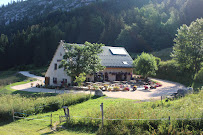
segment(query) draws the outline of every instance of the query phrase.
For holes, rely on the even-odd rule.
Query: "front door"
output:
[[[50,85],[50,77],[45,77],[45,85]]]
[[[122,74],[121,73],[117,73],[116,76],[116,81],[122,81]]]

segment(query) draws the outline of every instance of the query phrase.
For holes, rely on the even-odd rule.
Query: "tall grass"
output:
[[[15,71],[0,71],[0,86],[2,86],[2,87],[11,83],[23,81],[23,80],[28,79],[28,78],[20,74]]]
[[[153,102],[139,103],[130,101],[122,102],[118,102],[104,109],[104,118],[107,119],[147,119],[145,120],[140,120],[136,121],[130,120],[105,120],[103,129],[101,126],[101,120],[98,120],[86,118],[87,119],[75,118],[71,119],[67,124],[69,126],[80,126],[95,127],[99,127],[98,134],[109,134],[113,135],[124,134],[171,134],[169,133],[176,134],[198,134],[203,133],[202,130],[203,124],[203,120],[190,120],[190,118],[203,118],[203,103],[202,99],[203,95],[203,90],[198,94],[189,95],[186,97],[175,101],[163,102],[159,101]],[[101,118],[101,113],[99,109],[87,113],[85,117]],[[161,119],[166,117],[166,120],[148,120],[151,119]],[[182,118],[185,120],[177,120],[177,118]],[[171,121],[167,120],[170,115]]]
[[[12,111],[29,114],[34,114],[46,112],[51,111],[55,111],[61,108],[62,108],[63,105],[65,105],[69,106],[75,104],[80,103],[89,99],[90,97],[89,95],[83,94],[66,94],[49,97],[28,97],[30,98],[20,96],[19,94],[15,95],[1,95],[0,98],[0,120],[8,120],[12,118]]]

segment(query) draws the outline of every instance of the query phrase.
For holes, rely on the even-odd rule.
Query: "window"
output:
[[[57,78],[53,78],[53,83],[56,84],[57,84]]]
[[[67,79],[63,79],[63,83],[67,83]]]
[[[56,63],[54,69],[57,70],[57,65]]]
[[[125,49],[123,48],[110,48],[110,52],[111,51],[113,55],[127,55],[127,53]]]
[[[123,64],[128,65],[127,61],[123,61]]]

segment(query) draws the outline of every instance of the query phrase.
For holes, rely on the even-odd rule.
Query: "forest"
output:
[[[74,43],[83,43],[86,41],[93,43],[101,43],[112,46],[124,46],[129,52],[134,53],[149,52],[156,51],[173,46],[173,41],[178,28],[183,24],[189,25],[190,23],[198,18],[203,17],[202,6],[203,8],[203,0],[196,0],[195,2],[191,0],[124,0],[107,0],[105,1],[99,1],[86,6],[74,9],[70,11],[57,10],[49,13],[40,14],[32,19],[25,18],[22,20],[16,20],[7,25],[0,24],[0,70],[4,70],[8,68],[33,64],[35,67],[44,66],[49,64],[55,52],[60,40],[65,40],[65,42]],[[39,10],[37,6],[34,10]],[[20,2],[16,4],[22,4]]]

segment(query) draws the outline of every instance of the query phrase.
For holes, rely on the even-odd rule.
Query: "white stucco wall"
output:
[[[53,58],[47,71],[45,77],[50,77],[50,85],[56,86],[60,86],[61,85],[61,81],[63,81],[63,79],[67,79],[67,84],[70,83],[71,83],[71,78],[68,76],[67,75],[64,70],[64,68],[58,68],[60,64],[60,60],[64,59],[63,58],[63,54],[64,56],[65,52],[62,45],[63,45],[63,42],[61,42],[57,49]],[[57,78],[57,83],[55,83],[57,84],[53,83],[53,78]],[[57,70],[55,70],[55,64],[57,64]]]
[[[71,84],[71,77],[69,76],[67,76],[66,71],[65,73],[64,68],[58,68],[60,64],[61,59],[62,60],[65,53],[65,51],[63,47],[64,42],[60,42],[60,44],[57,49],[52,60],[48,69],[46,73],[45,77],[50,77],[50,81],[49,85],[56,86],[60,86],[63,79],[67,79],[67,84]],[[126,72],[128,73],[132,73],[132,68],[107,68],[103,71],[101,71],[104,75],[106,71],[108,73],[108,77],[109,81],[115,81],[116,79],[116,75],[109,74],[109,72],[121,72],[125,73]],[[87,75],[87,79],[89,78],[90,80],[88,81],[94,81],[94,75]],[[128,82],[131,78],[131,75],[128,75],[127,73],[127,80]],[[57,83],[53,83],[53,78],[57,78]],[[57,68],[55,71],[55,64],[57,64]]]

